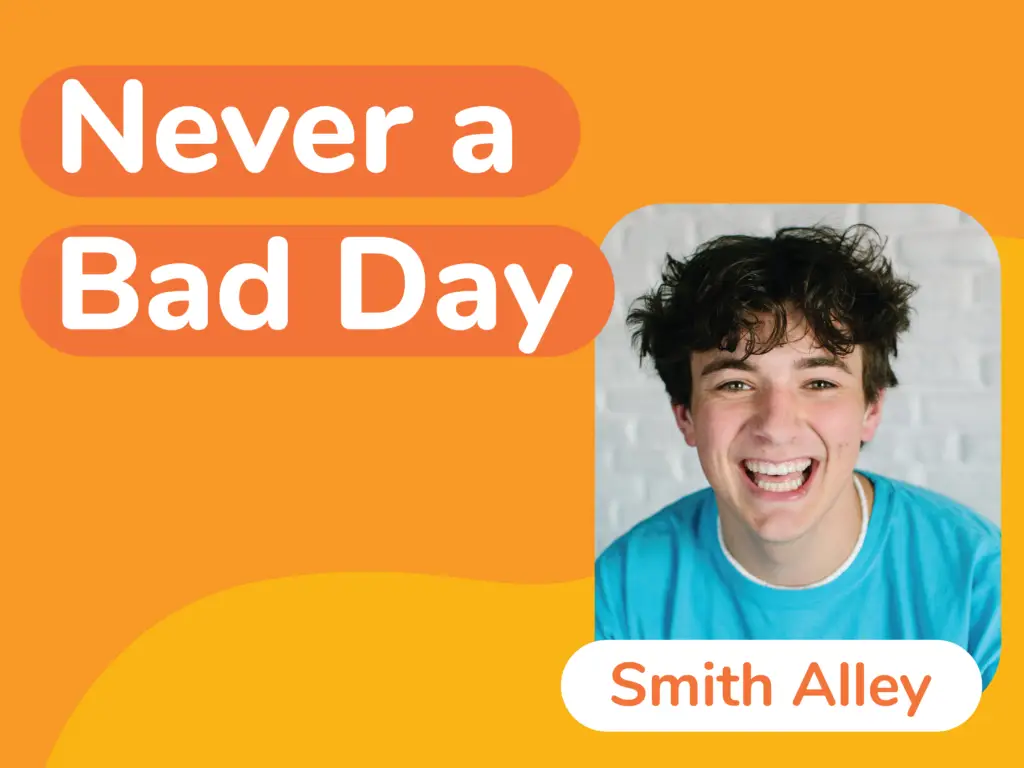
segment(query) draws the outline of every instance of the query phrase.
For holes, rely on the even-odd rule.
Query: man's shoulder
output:
[[[873,482],[888,484],[891,508],[897,522],[918,533],[926,532],[945,540],[954,540],[975,548],[998,550],[1001,546],[1001,531],[998,525],[962,502],[958,501],[947,495],[919,485],[874,473],[865,473]]]
[[[648,517],[635,524],[611,542],[598,559],[599,566],[632,555],[648,558],[659,553],[667,554],[697,543],[700,516],[708,511],[713,503],[713,492],[709,486],[686,495],[666,505]]]

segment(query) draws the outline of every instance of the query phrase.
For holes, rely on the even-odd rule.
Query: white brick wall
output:
[[[694,450],[687,447],[675,427],[663,387],[649,364],[640,369],[624,324],[628,303],[655,284],[666,253],[681,257],[712,236],[730,233],[770,234],[779,226],[821,223],[843,226],[861,222],[875,226],[888,240],[887,251],[898,271],[921,286],[913,301],[912,329],[904,338],[894,367],[902,385],[889,393],[881,427],[860,458],[862,468],[920,484],[967,504],[996,523],[1000,522],[1001,437],[1000,376],[1001,283],[998,256],[992,240],[972,218],[950,207],[933,205],[654,205],[635,211],[616,224],[602,245],[615,276],[616,302],[608,323],[596,340],[596,553],[629,528],[680,496],[707,485]]]

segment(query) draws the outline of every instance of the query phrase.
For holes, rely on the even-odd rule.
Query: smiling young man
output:
[[[964,647],[977,661],[987,688],[1001,653],[1001,533],[994,524],[948,497],[877,474],[856,469],[860,450],[872,438],[881,421],[886,390],[898,385],[891,366],[900,336],[909,328],[910,300],[917,287],[895,276],[873,229],[861,226],[842,231],[822,227],[781,229],[773,237],[727,236],[706,243],[688,260],[667,259],[661,285],[635,302],[628,319],[642,360],[650,357],[667,391],[673,415],[686,443],[695,449],[710,487],[681,498],[632,528],[601,553],[596,565],[596,639],[943,639]]]

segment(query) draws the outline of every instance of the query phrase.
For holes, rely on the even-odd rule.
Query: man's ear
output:
[[[696,432],[692,417],[692,412],[687,408],[680,404],[673,404],[672,408],[675,418],[677,426],[682,433],[687,444],[691,447],[696,447]]]
[[[880,390],[875,400],[868,405],[864,415],[861,438],[861,442],[870,442],[878,428],[880,424],[882,416],[882,410],[886,392],[885,390]]]

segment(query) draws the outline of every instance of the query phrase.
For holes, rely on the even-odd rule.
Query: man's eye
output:
[[[718,386],[717,389],[724,391],[735,392],[743,391],[747,386],[744,382],[736,381],[729,381],[731,382],[726,382]]]
[[[831,382],[823,380],[815,380],[810,382],[809,382],[808,386],[812,389],[826,389],[835,388],[835,384]]]

